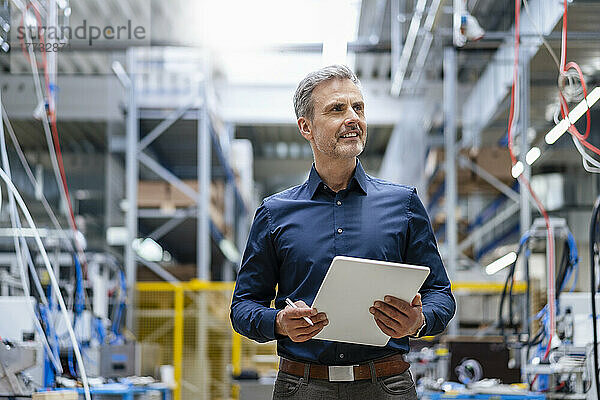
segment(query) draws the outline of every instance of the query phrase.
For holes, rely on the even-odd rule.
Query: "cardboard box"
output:
[[[195,205],[195,199],[192,199],[175,187],[166,182],[162,181],[140,181],[138,184],[138,207],[143,208],[159,208],[165,210],[173,210],[176,208],[187,208]],[[227,236],[230,233],[224,222],[224,196],[225,186],[222,180],[212,181],[210,187],[210,199],[209,212],[212,220],[220,231]],[[185,180],[184,183],[197,192],[198,184],[196,180]]]
[[[64,390],[58,391],[51,391],[32,393],[32,400],[78,400],[78,394],[76,391]]]

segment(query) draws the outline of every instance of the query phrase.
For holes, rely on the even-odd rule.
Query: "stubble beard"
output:
[[[335,138],[332,142],[327,145],[323,146],[322,144],[315,142],[316,147],[318,151],[326,155],[331,158],[336,159],[346,159],[356,157],[362,153],[365,147],[365,143],[360,136],[359,141],[355,143],[350,143],[344,144],[340,142],[339,138]]]

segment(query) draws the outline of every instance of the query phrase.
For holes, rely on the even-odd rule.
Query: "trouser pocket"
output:
[[[282,372],[280,371],[277,376],[274,387],[274,398],[284,397],[288,397],[294,395],[298,391],[300,387],[304,382],[304,378]]]

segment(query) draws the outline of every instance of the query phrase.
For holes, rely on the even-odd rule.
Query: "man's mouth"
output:
[[[354,130],[346,132],[341,135],[340,134],[340,138],[349,138],[358,137],[358,132],[357,130]]]

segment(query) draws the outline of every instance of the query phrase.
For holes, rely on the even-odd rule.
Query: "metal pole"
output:
[[[126,324],[127,328],[133,331],[133,307],[135,299],[136,265],[135,256],[132,244],[138,233],[137,197],[138,175],[138,170],[137,149],[139,136],[138,113],[135,95],[135,85],[136,81],[135,70],[135,53],[133,49],[130,49],[127,54],[128,60],[128,66],[131,82],[128,93],[128,107],[126,131],[126,194],[127,202],[126,217],[127,241],[125,244],[125,265],[127,286],[130,302],[129,306],[126,313]]]
[[[530,144],[528,138],[528,132],[530,121],[529,111],[530,93],[530,81],[529,77],[530,71],[530,64],[529,59],[524,53],[530,51],[523,45],[521,48],[522,57],[519,57],[520,79],[520,86],[519,90],[520,98],[519,102],[520,106],[519,114],[520,116],[520,154],[519,158],[524,167],[523,173],[523,177],[530,181],[531,173],[531,168],[526,161],[526,155],[529,150]],[[529,199],[529,193],[526,187],[520,181],[520,230],[521,236],[527,232],[531,225],[531,205]]]
[[[464,40],[461,34],[460,30],[461,24],[461,20],[463,9],[463,0],[453,0],[453,45],[461,47],[464,45]]]
[[[228,230],[229,231],[223,233],[228,239],[233,241],[233,237],[232,233],[236,218],[235,211],[236,204],[235,189],[235,179],[225,179],[224,208],[224,214],[225,224]],[[224,155],[227,160],[231,160],[231,142],[232,142],[235,130],[235,126],[231,123],[226,125],[226,131],[227,139],[225,145],[222,146]],[[224,281],[231,281],[235,279],[233,272],[233,265],[229,260],[224,261],[222,279]]]
[[[197,218],[197,278],[201,280],[210,280],[210,253],[211,249],[209,224],[210,184],[211,152],[211,142],[209,120],[209,114],[207,109],[206,92],[206,82],[203,85],[203,95],[205,98],[203,105],[198,111],[197,165],[198,171]]]
[[[401,0],[391,0],[390,4],[391,10],[391,68],[392,71],[396,71],[399,62],[400,56],[400,52],[402,45],[402,31],[401,27],[402,23],[400,19]]]
[[[443,67],[444,71],[443,94],[444,120],[445,167],[445,196],[446,218],[446,269],[451,280],[455,277],[457,254],[457,238],[456,217],[455,212],[457,201],[456,156],[456,82],[457,78],[456,57],[456,53],[454,47],[446,47],[444,50],[444,59]],[[449,334],[453,335],[457,334],[458,320],[456,316],[450,323],[448,329]]]
[[[54,113],[56,113],[56,84],[57,62],[57,51],[52,51],[52,47],[57,44],[57,39],[56,35],[48,35],[48,45],[51,51],[46,52],[50,91],[48,99],[50,110]],[[48,0],[48,27],[53,27],[59,30],[58,26],[57,7],[56,0]]]

